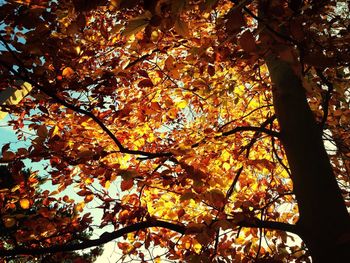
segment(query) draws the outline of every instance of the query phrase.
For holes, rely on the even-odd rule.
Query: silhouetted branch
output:
[[[173,231],[183,234],[185,233],[186,229],[184,226],[172,223],[159,220],[150,220],[144,222],[136,223],[110,233],[108,232],[103,233],[98,239],[88,240],[84,241],[80,243],[61,245],[57,245],[49,247],[43,248],[38,248],[18,247],[14,249],[8,250],[0,250],[0,256],[5,257],[5,256],[26,255],[37,255],[78,250],[84,249],[97,246],[102,245],[120,237],[126,234],[137,231],[143,229],[153,227],[159,227],[166,228]]]
[[[316,69],[317,74],[324,84],[326,85],[328,89],[323,99],[322,107],[324,113],[322,118],[321,125],[322,129],[323,129],[327,120],[329,109],[329,102],[331,98],[334,87],[332,83],[324,76],[322,70],[320,69]]]
[[[294,225],[286,223],[271,221],[265,221],[257,219],[253,219],[251,220],[247,220],[241,221],[237,223],[236,224],[241,227],[261,228],[264,228],[272,230],[277,230],[289,232],[293,233],[298,234],[298,229],[297,225]]]
[[[258,132],[265,133],[271,136],[279,138],[281,133],[271,130],[262,127],[250,126],[238,126],[240,127],[236,127],[228,131],[224,132],[221,133],[223,134],[213,137],[216,139],[217,139],[234,134],[238,132],[249,131],[253,131]],[[198,142],[191,145],[192,148],[198,147],[201,143],[205,142],[205,139],[202,139],[202,140]]]
[[[90,240],[86,240],[80,243],[60,245],[42,248],[38,248],[18,247],[13,249],[7,250],[0,250],[0,256],[4,257],[8,256],[25,255],[38,255],[54,253],[71,251],[80,250],[102,245],[123,236],[123,235],[140,230],[153,227],[159,227],[168,229],[177,232],[181,234],[186,234],[186,226],[172,223],[160,220],[151,219],[151,220],[143,222],[136,223],[125,227],[114,232],[105,232],[97,239]],[[245,220],[238,222],[231,220],[233,224],[241,227],[264,228],[275,230],[285,231],[295,233],[299,232],[297,226],[285,223],[269,221],[265,221],[254,218],[253,219]]]

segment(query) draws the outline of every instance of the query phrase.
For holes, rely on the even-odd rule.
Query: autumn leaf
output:
[[[90,202],[94,199],[94,195],[93,194],[89,194],[85,196],[84,201],[85,203],[89,203]]]
[[[205,193],[204,196],[211,204],[217,208],[222,208],[226,201],[225,199],[225,196],[221,190],[217,189],[213,189],[208,192]]]
[[[245,25],[245,22],[244,17],[241,10],[236,8],[234,8],[226,15],[227,19],[225,26],[226,24],[226,29],[228,33],[229,34],[233,34],[239,32],[241,28]]]
[[[15,226],[16,222],[16,219],[12,217],[4,217],[3,220],[4,225],[6,228],[10,228],[14,226]]]
[[[29,199],[25,198],[24,198],[20,200],[20,205],[22,209],[29,209],[30,207],[30,203]]]
[[[122,32],[122,35],[126,37],[128,37],[135,34],[139,32],[143,29],[148,25],[150,21],[150,17],[148,13],[146,13],[146,14],[132,19],[130,20],[125,28]]]
[[[153,82],[149,79],[145,79],[141,80],[138,84],[138,85],[140,88],[147,87],[153,87]]]
[[[199,233],[204,229],[205,229],[206,226],[204,224],[194,223],[189,223],[187,227],[187,233],[191,234],[194,233]]]
[[[2,157],[4,161],[10,161],[15,159],[16,155],[16,154],[11,151],[6,151],[2,153],[2,156],[4,157]]]
[[[73,69],[71,67],[67,67],[63,69],[62,74],[63,77],[69,79],[73,77],[75,73]]]
[[[122,191],[126,191],[132,188],[134,184],[133,179],[124,179],[121,183],[121,189]]]
[[[177,212],[178,219],[179,218],[180,218],[185,214],[185,210],[183,208],[181,209]]]
[[[250,53],[251,52],[255,52],[256,50],[256,46],[255,39],[252,33],[248,30],[247,29],[239,38],[239,44],[245,51]]]
[[[189,37],[190,35],[190,31],[186,22],[182,21],[181,18],[178,17],[175,21],[174,27],[176,32],[180,35],[184,37]]]
[[[81,202],[79,203],[74,206],[74,210],[77,212],[82,212],[85,206],[85,202]]]
[[[40,138],[45,139],[48,135],[48,131],[46,126],[44,125],[40,125],[37,130],[37,134]]]
[[[173,69],[174,67],[175,60],[173,56],[168,56],[168,57],[165,61],[165,69],[169,70],[169,71]]]

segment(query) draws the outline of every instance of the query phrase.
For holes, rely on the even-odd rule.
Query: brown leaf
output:
[[[154,86],[152,81],[149,79],[145,79],[141,80],[138,84],[138,87],[142,88],[143,87],[152,87]]]
[[[3,160],[8,161],[14,160],[16,156],[16,154],[11,151],[6,151],[2,153],[3,157]]]
[[[188,37],[190,36],[189,29],[187,23],[183,21],[178,17],[175,21],[174,27],[176,32],[180,35],[184,37]]]
[[[231,34],[239,32],[242,27],[245,26],[245,20],[241,10],[235,9],[235,8],[231,10],[226,16],[228,18],[225,25],[226,25],[226,30],[228,34]]]
[[[174,64],[175,60],[173,56],[170,55],[165,61],[165,69],[170,70],[172,70],[174,68]]]
[[[133,187],[134,183],[132,179],[127,179],[129,180],[123,180],[121,183],[121,190],[124,191],[131,189]]]
[[[294,39],[298,41],[302,41],[303,40],[305,36],[302,24],[302,21],[294,20],[290,22],[290,30],[292,35]]]
[[[208,69],[206,70],[208,70],[208,74],[211,76],[214,76],[215,74],[215,67],[211,65],[208,65]]]
[[[252,33],[248,30],[247,29],[239,38],[239,44],[243,50],[244,49],[247,52],[255,52],[256,50],[256,46],[255,39]]]
[[[10,143],[7,143],[3,145],[2,148],[2,153],[7,152],[5,151],[9,150],[10,146]]]
[[[170,2],[172,3],[171,6],[171,10],[173,15],[179,15],[182,11],[184,8],[186,4],[186,0],[178,0]]]
[[[40,125],[38,129],[37,130],[37,134],[40,138],[44,138],[43,139],[47,137],[48,133],[47,127],[44,125]]]
[[[122,35],[127,37],[137,33],[141,31],[143,29],[149,24],[150,20],[150,19],[145,18],[145,16],[141,16],[143,17],[133,19],[129,21],[128,25],[127,25],[122,33]]]

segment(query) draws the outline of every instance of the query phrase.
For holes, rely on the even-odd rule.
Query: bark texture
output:
[[[273,95],[275,112],[281,128],[281,139],[285,150],[292,174],[293,187],[298,202],[300,217],[298,224],[301,238],[305,241],[314,262],[347,262],[350,258],[350,218],[338,185],[332,170],[330,162],[322,140],[322,133],[308,104],[303,86],[300,79],[293,71],[289,64],[271,55],[266,60],[273,86]]]

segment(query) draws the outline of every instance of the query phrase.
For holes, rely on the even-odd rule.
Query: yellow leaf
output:
[[[196,253],[199,253],[201,251],[202,245],[200,243],[196,242],[193,244],[193,248]]]
[[[229,152],[227,150],[223,150],[221,154],[221,158],[224,162],[225,161],[229,160],[230,156],[231,156]]]
[[[185,101],[181,101],[177,103],[176,102],[176,107],[177,107],[181,109],[185,108],[186,107],[188,103]]]
[[[171,119],[175,119],[177,116],[177,109],[175,108],[170,109],[167,113],[167,116]]]
[[[14,89],[10,87],[7,87],[4,91],[0,92],[0,104],[3,105],[16,105],[30,92],[32,88],[31,84],[27,82],[18,81],[17,83],[21,86],[17,88],[19,89]],[[7,114],[8,113],[4,111],[0,111],[0,120],[4,118]]]
[[[52,128],[51,129],[49,133],[50,133],[50,138],[56,137],[59,138],[60,136],[59,129],[57,125],[56,125]]]
[[[30,205],[30,201],[26,198],[20,200],[20,205],[22,209],[29,209]]]
[[[88,178],[85,179],[85,184],[90,185],[93,181],[93,179],[88,177]]]
[[[85,202],[81,202],[77,204],[77,206],[76,204],[74,208],[75,212],[82,212],[85,206]]]

